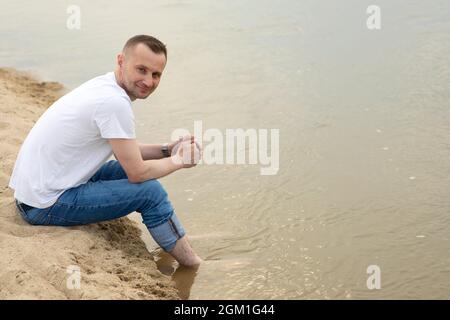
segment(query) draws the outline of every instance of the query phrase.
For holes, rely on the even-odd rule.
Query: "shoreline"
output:
[[[156,253],[150,253],[140,237],[141,232],[136,223],[126,217],[113,221],[77,227],[33,226],[25,222],[16,210],[12,190],[8,188],[9,179],[20,147],[27,134],[42,113],[57,99],[67,91],[62,85],[56,82],[40,82],[27,73],[8,68],[0,68],[0,156],[0,256],[0,299],[180,299],[177,290],[170,277],[159,272],[155,261]],[[80,284],[79,289],[70,286],[73,267],[80,269]]]

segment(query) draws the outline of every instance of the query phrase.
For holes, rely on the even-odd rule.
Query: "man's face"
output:
[[[119,80],[129,96],[130,96],[131,100],[147,98],[158,86],[166,63],[166,59],[163,53],[157,54],[154,52],[144,44],[139,44],[132,48],[128,49],[126,52],[118,56]]]

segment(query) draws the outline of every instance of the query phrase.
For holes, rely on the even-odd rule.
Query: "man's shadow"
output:
[[[181,299],[186,300],[189,298],[191,289],[198,271],[199,266],[192,267],[188,267],[184,266],[178,264],[172,256],[165,252],[161,251],[156,256],[160,258],[156,262],[159,271],[164,274],[170,276],[172,280],[173,280],[178,291],[178,293]]]

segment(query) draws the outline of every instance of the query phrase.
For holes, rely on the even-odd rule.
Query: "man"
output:
[[[201,260],[189,245],[183,228],[177,217],[165,191],[157,179],[183,168],[195,167],[201,156],[201,150],[193,137],[188,136],[169,144],[160,145],[140,144],[135,139],[134,117],[131,107],[131,101],[147,98],[158,86],[167,60],[167,51],[165,45],[155,38],[147,35],[139,35],[129,39],[118,56],[115,71],[92,79],[62,97],[49,107],[36,123],[25,140],[19,152],[9,185],[15,192],[16,205],[25,220],[34,225],[48,225],[69,226],[86,224],[119,218],[135,211],[141,213],[142,219],[155,241],[182,265],[193,266],[200,264]],[[114,153],[117,160],[105,161]]]

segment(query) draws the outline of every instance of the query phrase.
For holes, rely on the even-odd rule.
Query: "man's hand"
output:
[[[183,140],[177,143],[172,151],[172,159],[175,164],[182,164],[183,168],[190,168],[196,166],[201,159],[202,153],[198,143],[195,140],[193,136],[191,140],[191,138]]]
[[[195,138],[195,136],[188,135],[184,135],[186,136],[181,137],[176,141],[173,142],[169,144],[169,151],[170,151],[172,156],[176,154],[177,154],[178,149],[181,145],[182,142],[185,142],[190,141],[191,145],[193,143],[195,143],[200,152],[202,152],[202,148],[198,142]]]

